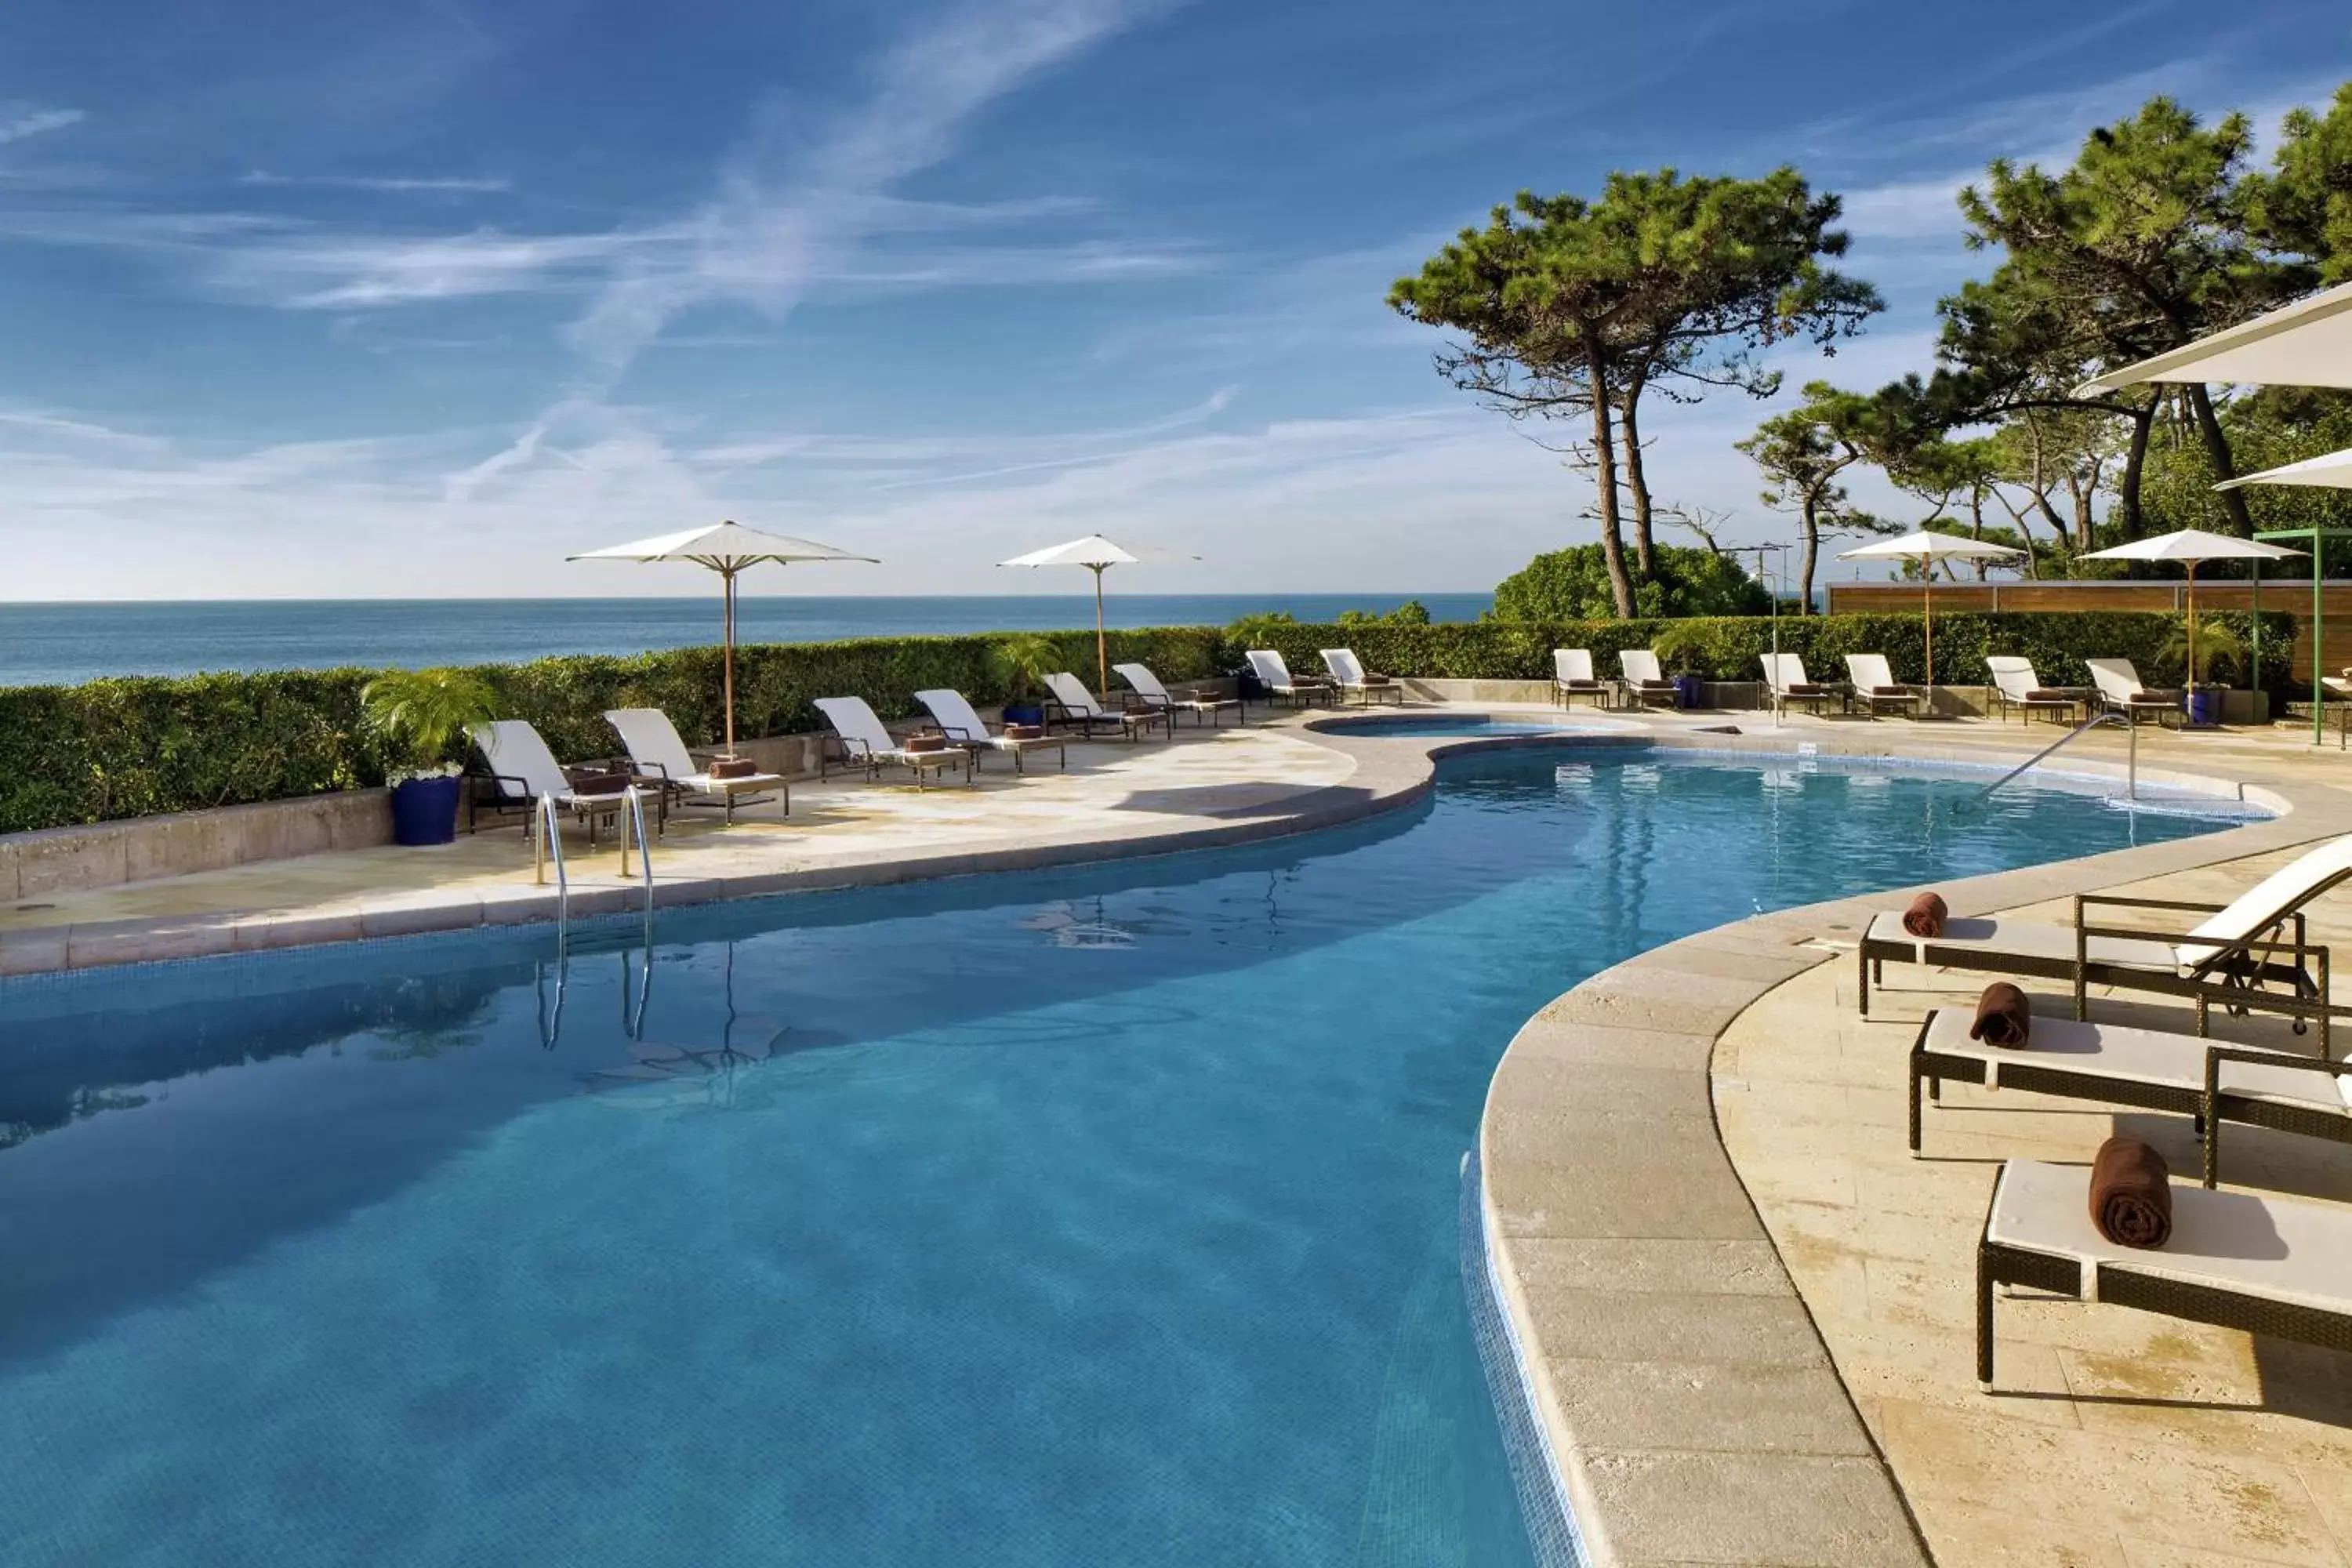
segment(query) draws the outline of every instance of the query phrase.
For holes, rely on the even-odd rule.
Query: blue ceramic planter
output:
[[[452,843],[463,778],[456,776],[408,780],[393,787],[390,794],[395,843],[404,846],[439,845]]]

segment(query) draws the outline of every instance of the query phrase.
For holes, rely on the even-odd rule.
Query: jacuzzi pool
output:
[[[1429,805],[1377,824],[1243,850],[665,913],[649,952],[615,930],[558,972],[549,931],[496,931],[0,984],[0,1534],[9,1564],[1508,1564],[1528,1560],[1504,1454],[1465,1323],[1457,1178],[1496,1058],[1525,1016],[1576,980],[1646,946],[1758,910],[2180,836],[2212,824],[2109,812],[2090,795],[2028,790],[1983,800],[1983,780],[1613,749],[1508,750],[1453,762]]]

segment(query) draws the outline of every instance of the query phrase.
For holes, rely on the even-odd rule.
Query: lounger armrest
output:
[[[940,732],[951,741],[961,743],[984,743],[988,738],[984,733],[977,734],[962,727],[941,724],[938,726]]]
[[[2346,1072],[2347,1064],[2321,1057],[2222,1043],[2209,1046],[2206,1052],[2205,1091],[2209,1107],[2219,1093],[2220,1066],[2228,1061],[2273,1068],[2306,1070],[2334,1078]]]
[[[631,763],[631,772],[637,777],[649,778],[665,784],[675,782],[665,764],[658,762],[652,762],[640,764],[633,759]]]
[[[2174,931],[2159,931],[2140,928],[2085,926],[2077,927],[2080,936],[2101,938],[2146,941],[2171,945],[2211,948],[2218,953],[2284,953],[2301,955],[2321,955],[2327,952],[2324,945],[2297,941],[2273,941],[2261,938],[2232,939]]]
[[[492,772],[483,775],[501,786],[500,793],[502,797],[506,796],[505,785],[509,784],[516,786],[512,798],[517,798],[528,802],[536,800],[537,796],[530,788],[528,779],[519,775],[501,774]]]
[[[835,738],[841,745],[845,759],[856,760],[871,758],[875,753],[873,749],[864,739],[836,733]]]
[[[2209,902],[2115,896],[2100,894],[2077,894],[2075,900],[2077,913],[2091,906],[2174,910],[2207,913],[2218,913],[2227,907],[2223,904]]]

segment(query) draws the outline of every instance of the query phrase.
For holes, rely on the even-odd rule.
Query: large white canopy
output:
[[[875,559],[807,540],[753,530],[730,521],[712,526],[669,533],[570,556],[568,560],[622,560],[636,562],[685,561],[729,574],[762,562],[783,563],[819,561],[852,561],[874,563]]]
[[[2076,395],[2087,397],[2148,382],[2230,383],[2352,388],[2352,282],[2326,290],[2182,347],[2102,375],[2079,388]]]
[[[2083,558],[2190,563],[2220,559],[2278,559],[2304,555],[2305,552],[2238,537],[2189,529],[2145,539],[2088,553]]]
[[[2217,484],[2215,489],[2229,489],[2260,482],[2295,486],[2352,489],[2352,447],[2347,449],[2284,465]]]
[[[1153,561],[1196,560],[1200,557],[1145,545],[1124,547],[1097,533],[1034,552],[998,563],[1003,566],[1039,567],[1054,565],[1076,565],[1097,568]]]
[[[1969,559],[1993,559],[2023,556],[2027,552],[2014,547],[1929,531],[1921,531],[1840,552],[1838,560],[1913,559],[1917,560]]]
[[[1103,606],[1103,573],[1108,566],[1160,560],[1196,560],[1200,558],[1151,546],[1123,547],[1097,533],[1000,562],[1000,566],[1026,567],[1073,565],[1087,567],[1093,571],[1097,625],[1098,690],[1108,696],[1108,654]]]

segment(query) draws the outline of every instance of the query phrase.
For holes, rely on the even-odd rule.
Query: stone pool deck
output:
[[[2003,1395],[1976,1394],[1965,1317],[1975,1229],[1998,1154],[2082,1159],[2113,1123],[2162,1124],[1954,1089],[1930,1123],[1927,1161],[1903,1154],[1902,1055],[1930,992],[1890,994],[1884,1022],[1853,1016],[1851,942],[1880,896],[1755,917],[1643,953],[1580,984],[1528,1021],[1497,1068],[1480,1135],[1489,1242],[1539,1419],[1595,1565],[1769,1564],[2352,1563],[2352,1362],[2094,1306],[2019,1300],[2001,1307]],[[697,815],[656,847],[660,904],[1158,853],[1321,828],[1407,805],[1428,793],[1433,756],[1471,742],[1335,732],[1316,714],[1150,742],[1072,745],[1070,772],[1013,775],[999,759],[976,790],[796,782],[790,817],[758,808],[730,827]],[[533,885],[522,833],[511,826],[441,850],[349,849],[0,907],[0,974],[550,919],[554,890]],[[2140,763],[2150,783],[2246,784],[2293,808],[2286,816],[2224,833],[1948,885],[1956,912],[2002,910],[2156,879],[2192,898],[2243,886],[2301,843],[2352,829],[2352,761],[2291,731],[2143,737]],[[1737,713],[1599,720],[1629,738],[1771,754],[1872,754],[1986,764],[2021,758],[2056,736],[2051,727],[1792,720]],[[2248,1134],[2225,1175],[2334,1200],[2352,1197],[2326,1160]],[[574,911],[619,911],[642,896],[610,850],[572,851]],[[2124,739],[2104,732],[2068,752],[2070,770],[2114,767]],[[2322,901],[2320,930],[2352,929],[2352,895]],[[2158,1127],[2164,1148],[2183,1156],[2182,1128]]]

